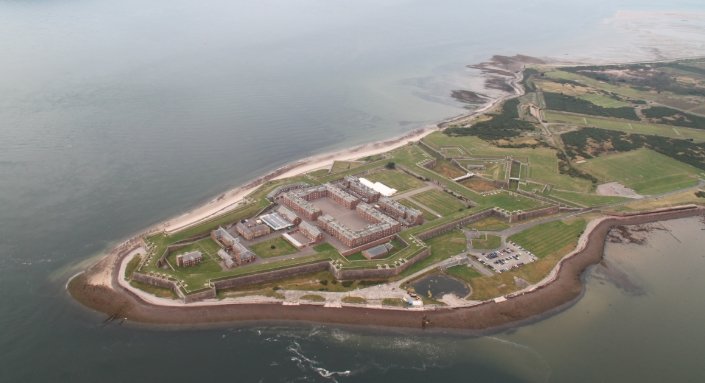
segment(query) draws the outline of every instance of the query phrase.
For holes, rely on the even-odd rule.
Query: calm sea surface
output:
[[[401,382],[456,381],[704,381],[705,331],[703,233],[697,219],[668,223],[673,232],[656,231],[646,246],[609,245],[607,258],[633,279],[627,290],[599,273],[589,273],[586,297],[569,310],[538,323],[486,337],[343,329],[324,326],[246,327],[174,332],[101,325],[102,316],[87,312],[68,299],[63,285],[79,264],[132,233],[178,213],[262,173],[305,156],[397,135],[465,110],[448,96],[452,89],[481,89],[482,79],[464,65],[482,61],[494,54],[523,54],[608,61],[705,52],[702,19],[686,13],[705,10],[700,1],[605,1],[354,1],[180,1],[0,0],[0,382],[192,381],[217,378],[240,382],[329,381]],[[655,24],[636,17],[615,17],[618,10],[656,11],[665,9],[683,12]]]

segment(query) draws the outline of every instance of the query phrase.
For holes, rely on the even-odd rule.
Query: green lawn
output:
[[[465,209],[465,205],[460,200],[445,192],[439,190],[433,189],[414,195],[411,199],[424,205],[436,212],[444,216],[448,215],[461,210]]]
[[[680,139],[692,139],[697,142],[705,142],[705,130],[682,127],[676,127],[667,125],[639,122],[627,120],[570,114],[545,110],[544,115],[547,121],[551,123],[566,123],[579,126],[595,127],[603,129],[619,131],[627,133],[636,134],[656,135],[666,137]]]
[[[281,237],[276,237],[257,244],[251,246],[251,250],[258,256],[264,258],[274,257],[292,254],[297,252],[297,249],[283,238]]]
[[[594,175],[602,182],[617,181],[641,194],[658,194],[697,185],[696,175],[703,172],[698,169],[649,149],[639,149],[632,151],[603,156],[591,159],[577,167]]]
[[[516,243],[526,249],[530,251],[539,258],[545,257],[570,245],[575,246],[581,233],[584,231],[586,224],[585,220],[577,220],[569,224],[559,221],[550,222],[538,225],[511,236],[509,240]]]
[[[544,204],[540,201],[514,193],[510,194],[510,192],[500,192],[500,193],[483,197],[483,203],[488,206],[499,207],[509,211],[524,210],[531,210],[539,207]]]
[[[479,238],[472,239],[472,244],[473,248],[478,249],[486,249],[484,250],[500,248],[501,244],[501,237],[494,235],[486,235]]]
[[[424,182],[401,171],[384,169],[363,176],[372,182],[381,182],[387,186],[395,189],[399,192],[402,192],[426,186]]]
[[[431,248],[431,255],[406,269],[401,275],[402,277],[410,275],[427,267],[433,264],[465,251],[467,247],[467,240],[464,233],[458,229],[429,240],[426,242]]]
[[[474,278],[477,278],[483,276],[479,272],[472,268],[466,265],[459,265],[448,268],[444,271],[449,275],[467,282]]]

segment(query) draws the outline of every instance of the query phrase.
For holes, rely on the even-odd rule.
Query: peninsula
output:
[[[507,95],[490,101],[472,113],[450,119],[399,138],[308,159],[287,166],[222,195],[207,204],[150,229],[114,247],[105,257],[69,281],[68,292],[84,305],[107,314],[109,318],[148,323],[185,325],[258,320],[300,320],[360,325],[484,329],[512,326],[575,302],[582,292],[581,273],[602,259],[605,238],[610,228],[705,214],[705,59],[607,65],[557,65],[525,56],[496,56],[490,62],[475,66],[487,75],[487,86],[505,91]],[[489,98],[463,89],[452,93],[462,102],[479,103]]]

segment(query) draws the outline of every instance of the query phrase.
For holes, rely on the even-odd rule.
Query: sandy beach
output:
[[[460,122],[466,122],[492,110],[507,99],[523,95],[524,89],[518,84],[522,79],[522,72],[519,70],[512,73],[513,77],[506,77],[506,81],[514,91],[490,100],[483,105],[469,113],[449,118],[436,124],[417,129],[401,136],[389,139],[365,144],[347,149],[316,155],[300,160],[279,168],[238,187],[224,193],[214,199],[183,214],[168,220],[153,227],[148,231],[164,231],[168,233],[173,233],[234,209],[250,194],[266,181],[286,178],[329,167],[336,161],[349,161],[383,153],[420,140],[429,134],[443,128],[449,124]],[[489,62],[485,67],[493,68],[502,64]]]

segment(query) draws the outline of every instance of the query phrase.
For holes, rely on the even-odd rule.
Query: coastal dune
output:
[[[568,307],[581,296],[584,288],[582,276],[587,268],[600,262],[604,253],[605,240],[610,229],[619,225],[633,225],[696,216],[705,214],[705,208],[693,205],[628,215],[603,218],[586,233],[583,247],[562,260],[554,278],[534,290],[512,297],[502,302],[489,301],[477,306],[427,311],[351,307],[329,308],[318,305],[303,304],[296,306],[286,306],[279,303],[241,304],[210,306],[183,306],[179,307],[159,306],[146,302],[117,283],[119,268],[112,268],[112,285],[91,284],[91,270],[72,279],[69,284],[69,291],[73,297],[86,306],[107,314],[114,319],[125,318],[129,321],[150,324],[185,326],[197,326],[257,321],[301,321],[350,325],[367,325],[412,328],[427,328],[489,330],[517,326]]]

